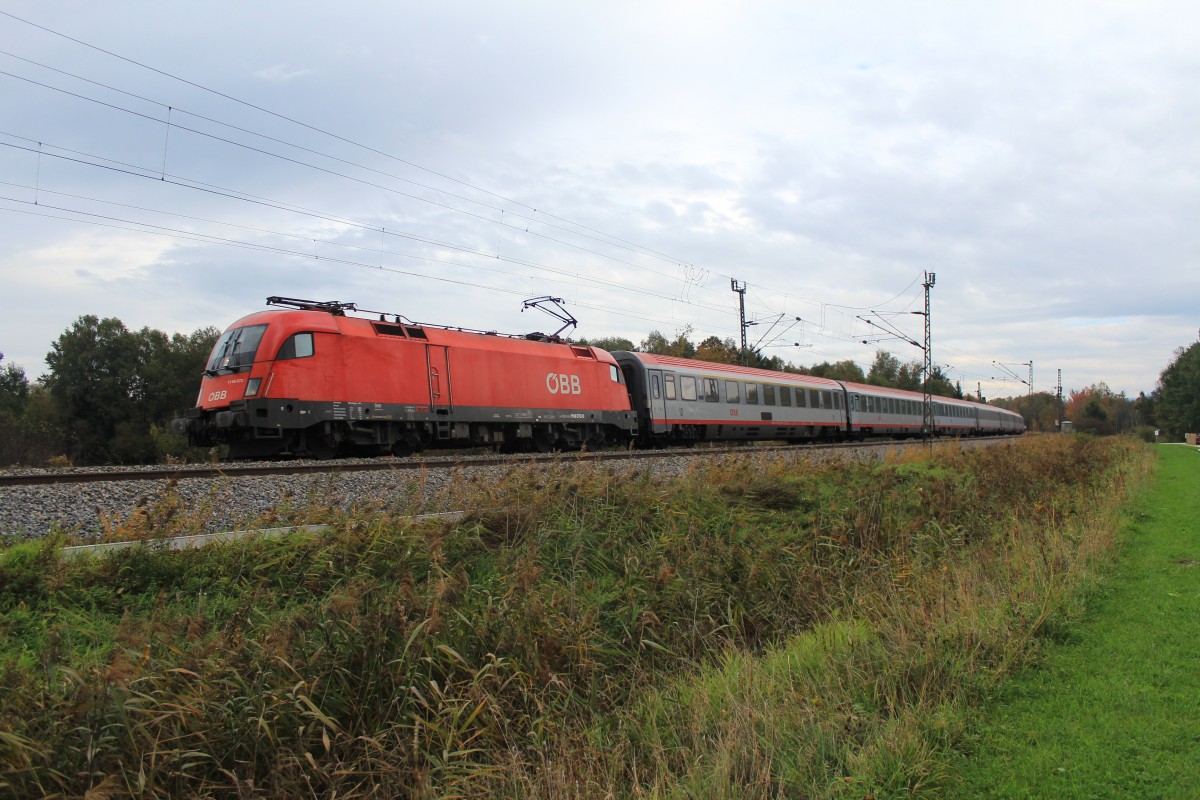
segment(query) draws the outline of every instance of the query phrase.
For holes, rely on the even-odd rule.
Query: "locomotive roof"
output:
[[[258,324],[283,323],[291,331],[311,331],[356,336],[389,338],[382,328],[394,333],[396,339],[447,345],[468,346],[499,351],[530,352],[548,352],[542,348],[554,348],[566,355],[568,351],[576,357],[591,358],[603,363],[615,363],[615,359],[605,350],[584,345],[575,345],[565,341],[548,341],[544,335],[515,336],[467,329],[460,329],[409,322],[399,322],[330,313],[323,309],[265,309],[245,316],[230,325],[229,329]]]

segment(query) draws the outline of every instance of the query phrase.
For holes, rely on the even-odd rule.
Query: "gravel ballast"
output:
[[[618,473],[648,470],[656,475],[681,475],[696,458],[786,458],[800,464],[836,459],[877,461],[902,448],[922,446],[918,443],[891,443],[833,449],[799,447],[756,453],[754,447],[736,455],[706,455],[699,451],[627,461],[579,462],[566,455],[558,462],[547,464],[504,462],[483,466],[439,468],[433,458],[426,469],[358,472],[336,471],[320,474],[225,478],[181,478],[177,481],[130,480],[26,486],[0,487],[0,537],[32,540],[57,529],[86,542],[114,538],[135,514],[164,519],[174,507],[184,512],[178,516],[201,517],[201,524],[187,533],[212,533],[284,521],[300,515],[309,504],[344,507],[372,503],[380,507],[401,507],[417,512],[456,510],[446,504],[462,502],[463,489],[473,484],[493,485],[515,470],[525,470],[533,474],[555,472],[566,469],[603,469]],[[966,447],[1015,443],[1008,439],[990,439],[937,445]],[[5,472],[33,474],[38,470]]]

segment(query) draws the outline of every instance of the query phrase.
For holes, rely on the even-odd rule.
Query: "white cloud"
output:
[[[316,70],[307,68],[301,69],[292,68],[286,64],[276,64],[267,68],[259,70],[254,73],[254,76],[273,83],[283,83],[295,80],[297,78],[315,74]]]

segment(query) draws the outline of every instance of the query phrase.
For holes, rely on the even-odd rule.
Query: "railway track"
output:
[[[18,487],[122,481],[172,481],[197,478],[205,479],[361,472],[437,470],[510,464],[521,465],[544,463],[617,461],[674,457],[699,457],[735,454],[766,453],[801,449],[810,450],[916,446],[928,443],[921,440],[874,440],[867,442],[850,442],[813,444],[708,446],[654,450],[613,451],[512,455],[471,455],[429,458],[336,459],[325,461],[287,461],[248,464],[228,463],[209,465],[174,465],[142,468],[82,469],[35,472],[0,472],[0,487]],[[1009,438],[982,437],[983,440],[1005,441]],[[954,441],[968,442],[974,439],[961,439]]]

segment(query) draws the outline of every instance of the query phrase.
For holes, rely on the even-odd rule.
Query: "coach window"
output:
[[[296,333],[288,338],[281,347],[277,356],[277,360],[286,360],[309,357],[314,354],[313,336],[312,332]]]
[[[707,378],[703,379],[704,399],[707,402],[719,403],[718,386],[716,379]]]
[[[808,390],[805,388],[796,388],[796,406],[802,408],[808,407]]]
[[[843,404],[842,393],[838,392],[833,395],[834,404],[834,408],[838,410],[842,410],[842,402]]]
[[[665,383],[665,395],[667,400],[677,400],[676,383],[675,375],[669,374],[664,377]]]
[[[740,402],[739,384],[735,381],[726,381],[726,394],[728,403],[735,404]]]
[[[832,401],[832,393],[829,391],[821,391],[822,404],[822,408],[829,409],[833,408]]]
[[[763,399],[764,405],[774,406],[776,404],[775,387],[769,384],[763,384]]]
[[[661,395],[660,375],[653,375],[651,383],[651,391],[653,399],[659,399]]]
[[[689,376],[681,376],[680,380],[681,398],[685,401],[693,401],[697,400],[697,393],[696,378]]]
[[[759,403],[759,398],[758,385],[755,383],[746,383],[746,403],[756,405]]]
[[[782,386],[779,387],[780,397],[780,404],[783,406],[792,406],[792,391],[791,387]]]

